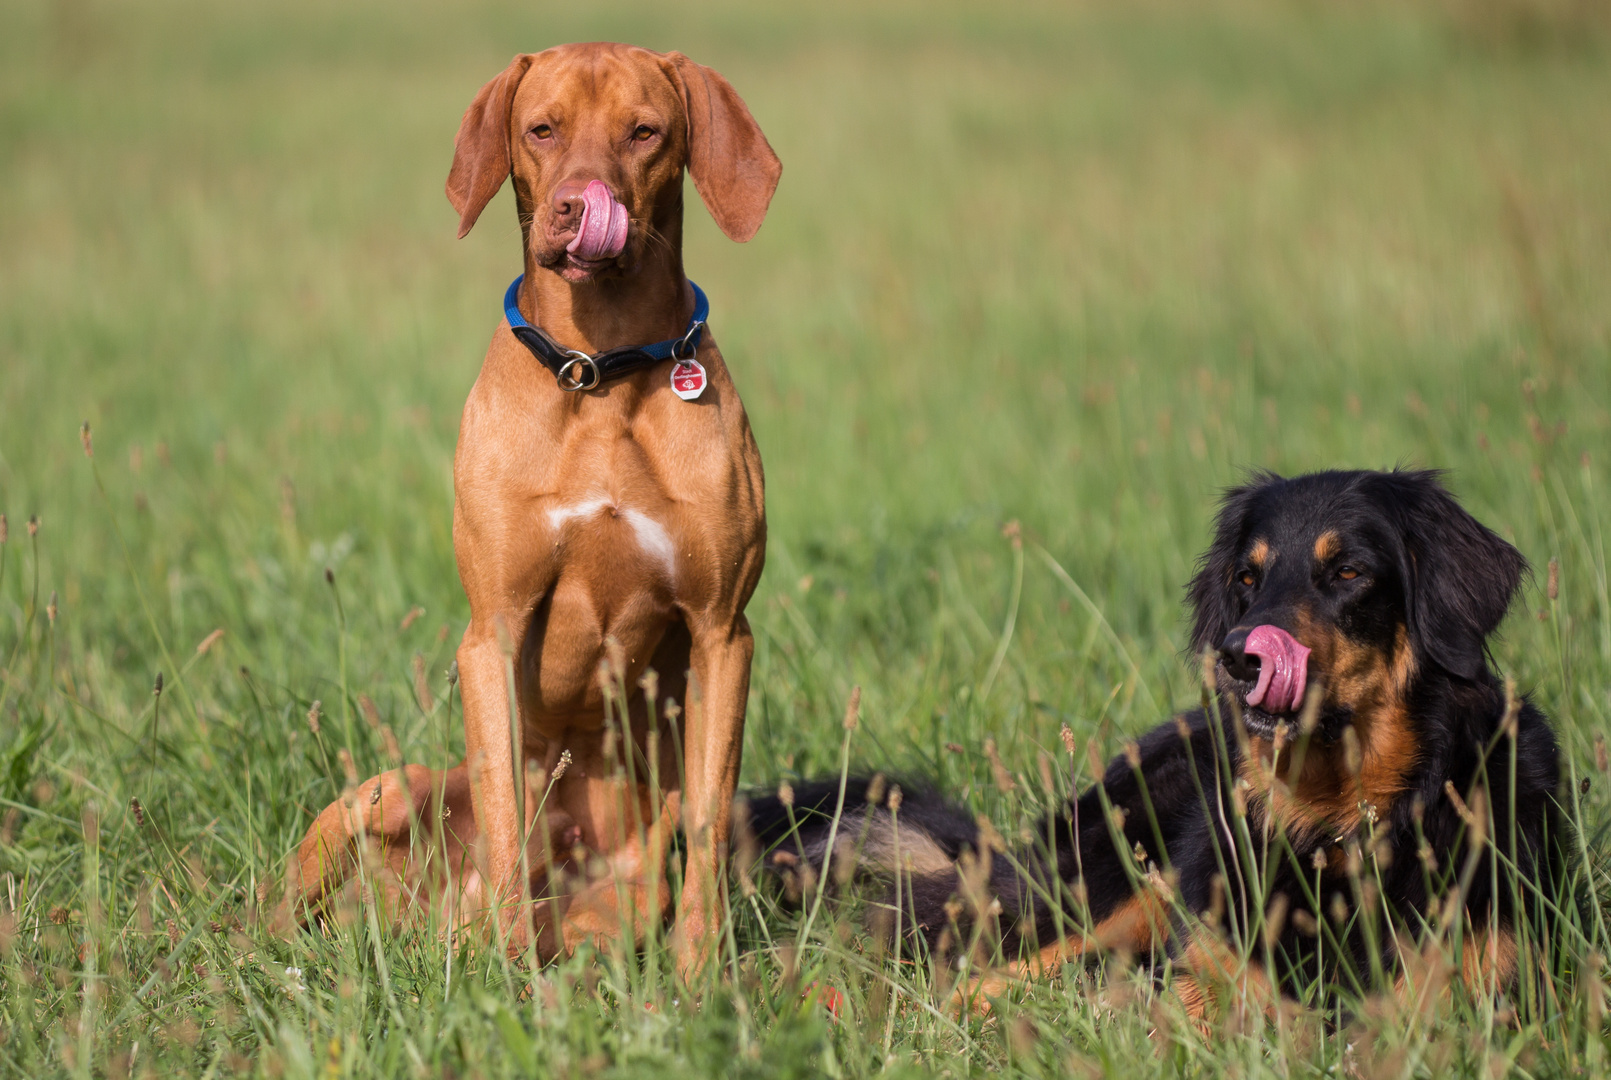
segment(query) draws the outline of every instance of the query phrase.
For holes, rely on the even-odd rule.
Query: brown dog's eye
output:
[[[538,140],[546,140],[552,137],[552,130],[550,126],[546,124],[539,124],[531,130],[531,134]]]
[[[1339,568],[1336,575],[1343,580],[1353,580],[1359,576],[1359,571],[1353,567],[1345,565]]]
[[[1242,585],[1250,587],[1255,584],[1255,578],[1251,571],[1243,571],[1238,579]]]
[[[655,132],[652,128],[646,125],[638,125],[633,132],[633,139],[640,142],[646,141],[654,136]]]

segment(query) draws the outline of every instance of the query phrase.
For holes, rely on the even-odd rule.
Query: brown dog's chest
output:
[[[525,354],[495,346],[466,406],[455,470],[457,543],[470,604],[511,599],[530,608],[533,618],[521,646],[523,712],[528,727],[544,734],[599,725],[604,711],[598,671],[612,643],[619,645],[630,681],[651,665],[664,676],[680,676],[688,667],[685,620],[748,595],[758,577],[765,530],[760,460],[740,402],[712,341],[699,349],[712,383],[698,401],[685,402],[670,393],[658,368],[615,382],[588,397],[558,396]]]

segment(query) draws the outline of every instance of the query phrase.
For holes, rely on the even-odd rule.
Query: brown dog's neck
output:
[[[573,283],[536,264],[528,252],[519,304],[522,313],[532,325],[540,327],[562,346],[592,353],[623,346],[640,346],[683,336],[694,305],[692,290],[683,271],[680,252],[673,250],[650,253],[638,267],[623,276]]]

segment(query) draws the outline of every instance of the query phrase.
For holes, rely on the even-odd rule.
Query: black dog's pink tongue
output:
[[[1269,713],[1290,713],[1298,711],[1302,704],[1306,686],[1308,649],[1280,628],[1268,624],[1255,627],[1249,634],[1244,649],[1247,654],[1259,656],[1261,662],[1257,684],[1245,699],[1250,707],[1261,707]]]

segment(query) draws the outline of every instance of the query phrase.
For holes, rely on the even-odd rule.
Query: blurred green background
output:
[[[1195,698],[1179,601],[1219,491],[1248,470],[1436,465],[1475,513],[1542,567],[1559,560],[1559,601],[1530,586],[1496,651],[1500,663],[1553,714],[1579,764],[1611,710],[1606,471],[1611,450],[1611,22],[1605,3],[1547,0],[1404,3],[626,4],[0,2],[0,508],[10,523],[0,595],[1,865],[15,930],[82,913],[91,876],[108,918],[135,934],[161,863],[126,811],[139,796],[203,882],[228,883],[243,911],[341,779],[301,720],[312,699],[356,718],[350,748],[365,776],[387,766],[384,724],[409,760],[446,764],[461,741],[443,677],[467,611],[452,562],[450,464],[458,417],[520,257],[507,189],[462,242],[442,191],[461,110],[513,54],[571,40],[615,39],[684,52],[724,73],[745,98],[786,166],[767,224],[748,246],[725,241],[689,189],[688,268],[713,299],[713,324],[752,418],[767,472],[771,549],[751,615],[759,636],[744,776],[753,784],[836,766],[842,701],[855,683],[866,693],[856,760],[940,776],[980,807],[1003,813],[982,754],[945,751],[995,737],[1010,768],[1028,770],[1065,721],[1079,734],[1140,731]],[[73,987],[58,985],[0,1052],[72,1068]],[[252,1062],[278,1029],[240,1004],[233,1047]],[[204,898],[172,897],[181,932],[219,917]],[[102,819],[93,865],[81,815],[92,804]],[[102,498],[76,435],[90,421]],[[153,728],[151,684],[160,670],[170,687]],[[127,1055],[128,1020],[95,1053]],[[1027,542],[1019,563],[1001,528],[1016,519]],[[323,573],[329,567],[345,604],[345,634]],[[963,1069],[1003,1060],[970,1043]]]

